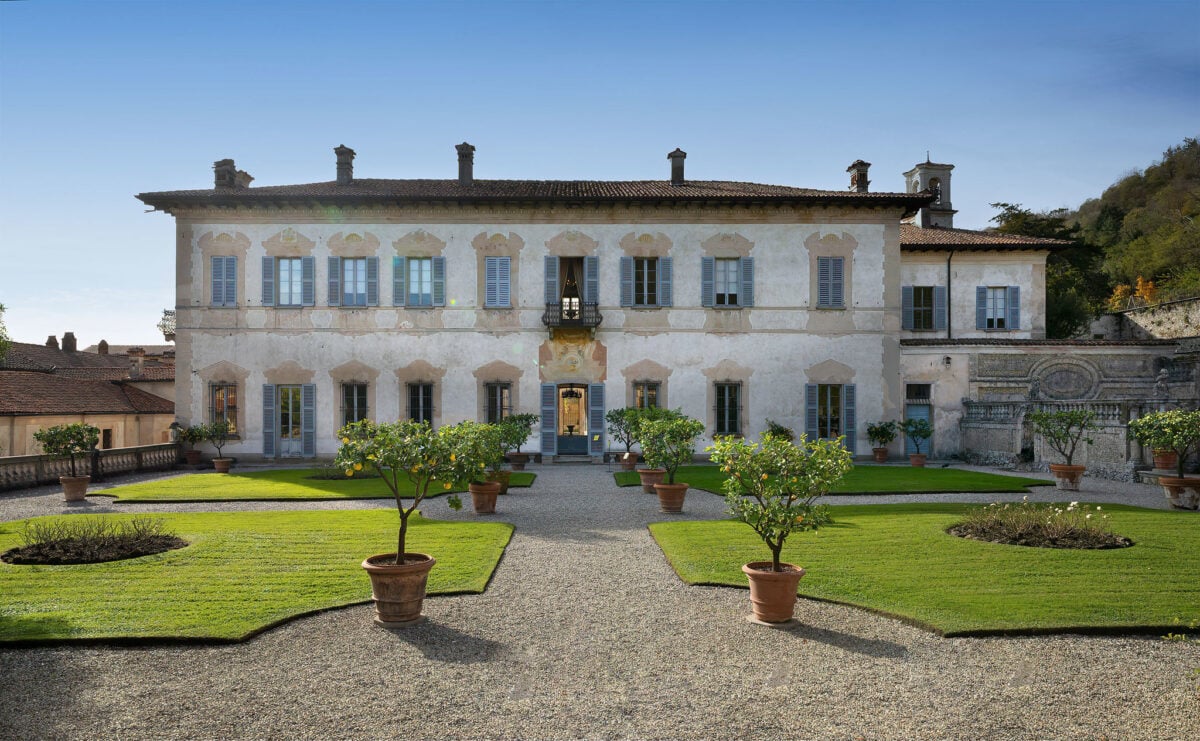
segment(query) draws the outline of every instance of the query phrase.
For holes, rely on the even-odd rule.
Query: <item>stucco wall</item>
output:
[[[948,252],[904,252],[901,270],[901,285],[926,286],[945,286],[947,282],[947,258],[950,257],[949,334],[945,331],[903,331],[903,338],[950,337],[960,339],[981,338],[1040,339],[1045,337],[1045,252],[1031,251],[993,252],[955,252],[952,257]],[[977,286],[1018,286],[1020,290],[1020,327],[1015,330],[976,330],[976,290]]]
[[[90,414],[80,415],[12,416],[0,417],[0,455],[8,456],[31,455],[40,453],[40,446],[32,436],[37,430],[52,426],[82,422],[92,425],[102,430],[112,429],[112,447],[128,447],[161,443],[170,441],[169,425],[174,421],[173,415]]]

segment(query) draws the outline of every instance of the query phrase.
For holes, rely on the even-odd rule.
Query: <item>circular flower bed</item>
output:
[[[1000,544],[1050,548],[1087,549],[1104,549],[1130,547],[1134,544],[1129,538],[1110,532],[1107,516],[1100,507],[1082,507],[1077,501],[1065,506],[1058,504],[1033,504],[1025,497],[1021,503],[995,503],[967,511],[963,520],[949,527],[946,532],[954,536]]]

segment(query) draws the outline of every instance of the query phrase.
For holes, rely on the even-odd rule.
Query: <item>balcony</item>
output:
[[[575,328],[594,329],[601,323],[603,318],[599,311],[597,303],[582,303],[577,300],[566,299],[560,303],[548,303],[542,318],[543,324],[550,329],[561,328]]]

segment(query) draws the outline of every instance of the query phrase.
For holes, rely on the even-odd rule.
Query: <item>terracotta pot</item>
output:
[[[1172,506],[1183,509],[1197,509],[1200,505],[1200,479],[1192,478],[1183,478],[1167,476],[1159,476],[1158,482],[1163,488],[1167,499]]]
[[[874,462],[879,463],[886,463],[888,459],[888,450],[885,446],[880,448],[873,448],[872,450],[874,458]]]
[[[653,485],[660,504],[660,510],[665,513],[677,514],[682,512],[682,506],[690,484],[684,483],[671,484],[660,483]]]
[[[636,470],[637,460],[637,455],[635,454],[629,453],[621,456],[620,461],[621,469],[624,471],[631,471]]]
[[[212,460],[214,468],[217,473],[228,473],[232,463],[232,458],[216,458]]]
[[[1049,468],[1056,480],[1056,488],[1060,490],[1073,491],[1079,491],[1079,482],[1085,470],[1085,466],[1058,464],[1049,464]]]
[[[198,450],[189,449],[184,451],[184,457],[187,464],[194,466],[200,464],[202,452]]]
[[[1173,472],[1177,472],[1178,457],[1174,450],[1152,450],[1154,470]]]
[[[372,582],[372,599],[375,604],[375,624],[390,628],[410,625],[420,620],[422,605],[426,592],[427,576],[437,561],[429,555],[417,553],[404,553],[404,564],[398,565],[392,563],[396,554],[383,554],[370,557],[362,562],[362,566],[367,572]]]
[[[530,458],[529,454],[513,452],[506,455],[513,471],[523,471]]]
[[[638,472],[644,493],[655,494],[654,485],[664,481],[666,473],[665,469],[640,469]]]
[[[511,479],[512,471],[501,470],[499,471],[493,471],[488,473],[488,480],[499,484],[499,489],[498,494],[503,495],[507,495]]]
[[[916,467],[925,467],[927,456],[926,454],[910,454],[909,457],[911,466]]]
[[[500,487],[499,482],[488,482],[486,483],[469,483],[468,488],[471,495],[475,512],[479,514],[485,514],[496,513],[496,502]]]
[[[90,483],[90,476],[61,476],[59,481],[63,488],[65,501],[72,502],[85,501],[87,489]]]
[[[782,572],[772,571],[772,561],[761,561],[744,564],[741,570],[748,576],[754,620],[766,623],[783,623],[792,619],[796,600],[798,583],[806,572],[803,568],[781,562]]]

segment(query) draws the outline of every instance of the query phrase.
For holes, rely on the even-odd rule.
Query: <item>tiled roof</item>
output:
[[[52,373],[11,370],[0,370],[0,415],[106,414],[174,414],[174,403],[125,383],[74,379]]]
[[[1053,346],[1060,347],[1112,346],[1116,347],[1169,346],[1177,345],[1179,341],[1164,339],[1132,340],[1061,339],[1020,339],[990,338],[943,338],[939,339],[902,339],[899,343],[903,346],[923,347],[942,346]]]
[[[147,358],[162,356],[167,353],[174,353],[175,349],[174,345],[167,344],[163,345],[108,345],[108,355],[115,355],[125,357],[129,349],[137,347],[141,347],[145,352]],[[99,349],[98,345],[90,345],[82,350],[82,352],[91,353],[98,353]]]
[[[901,224],[900,239],[902,249],[911,251],[932,250],[938,251],[951,249],[958,250],[1053,250],[1066,248],[1072,244],[1068,241],[1009,234],[990,231],[980,231],[939,227],[920,227],[910,224]]]
[[[103,368],[59,368],[54,371],[57,375],[88,380],[128,381],[132,382],[145,381],[151,382],[158,381],[173,381],[175,377],[175,365],[152,365],[148,363],[143,368],[141,376],[136,379],[131,378],[129,368],[127,364],[120,367]]]
[[[14,342],[0,364],[0,368],[16,368],[48,370],[52,368],[99,368],[112,367],[129,368],[129,359],[122,355],[103,355],[87,352],[69,352],[36,344]]]
[[[812,205],[830,203],[865,206],[892,205],[914,210],[929,203],[934,196],[927,193],[862,193],[851,191],[831,191],[731,181],[687,181],[681,185],[674,185],[669,181],[612,181],[478,180],[463,185],[457,180],[411,179],[354,179],[350,184],[339,184],[335,181],[296,185],[153,192],[139,194],[137,198],[154,207],[167,210],[177,206],[240,205],[315,201],[347,204],[446,201],[462,203],[513,202],[588,202],[592,203],[659,202],[735,203],[764,202]]]

